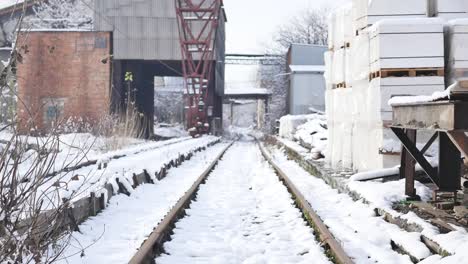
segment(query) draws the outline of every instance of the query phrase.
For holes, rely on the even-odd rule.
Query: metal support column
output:
[[[462,166],[461,153],[445,132],[439,132],[439,143],[440,147],[439,160],[439,166],[438,173],[441,180],[438,185],[439,191],[446,192],[454,192],[461,189],[461,164]]]
[[[403,147],[401,155],[401,159],[400,176],[401,179],[405,179],[405,194],[412,199],[418,200],[415,188],[414,189],[416,172],[415,170],[416,162],[407,149]],[[405,133],[409,140],[412,144],[416,144],[417,140],[417,131],[413,129],[405,129]]]

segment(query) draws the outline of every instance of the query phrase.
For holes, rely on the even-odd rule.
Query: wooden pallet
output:
[[[341,49],[350,48],[351,46],[352,45],[348,42],[347,42],[342,46],[340,47]]]
[[[348,88],[347,87],[347,86],[346,82],[341,82],[343,83],[336,84],[334,85],[334,89]]]
[[[399,69],[382,69],[378,71],[374,72],[373,72],[369,75],[369,79],[371,80],[376,78],[399,77],[416,77],[437,76],[441,77],[445,76],[445,69],[443,68],[403,68]]]
[[[459,78],[468,78],[468,69],[456,69],[455,72],[456,77]]]

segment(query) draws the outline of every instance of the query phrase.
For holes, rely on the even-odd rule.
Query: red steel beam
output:
[[[215,57],[215,53],[214,49],[217,29],[218,28],[222,4],[222,0],[175,0],[176,12],[178,23],[182,61],[183,73],[185,81],[186,94],[186,117],[187,127],[193,132],[195,129],[197,133],[205,133],[209,131],[208,116],[207,110],[209,106],[208,103],[208,85],[211,81],[213,64]]]

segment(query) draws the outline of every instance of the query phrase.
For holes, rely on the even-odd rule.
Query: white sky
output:
[[[325,5],[332,6],[338,6],[351,0],[224,0],[228,21],[226,26],[227,34],[227,53],[249,53],[260,54],[264,52],[265,48],[272,39],[276,28],[281,25],[286,23],[293,17],[306,8],[320,7]]]

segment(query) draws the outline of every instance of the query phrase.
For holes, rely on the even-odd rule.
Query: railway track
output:
[[[253,142],[237,142],[214,162],[199,178],[192,187],[150,235],[130,261],[131,264],[148,263],[298,263],[304,262],[313,263],[353,263],[338,242],[316,214],[296,187],[273,161]]]
[[[387,213],[382,214],[378,206],[360,198],[356,198],[353,194],[340,190],[337,183],[316,177],[312,177],[308,170],[304,169],[302,163],[294,158],[288,159],[286,153],[272,145],[269,152],[275,162],[290,178],[304,195],[307,201],[313,206],[317,213],[340,242],[347,253],[358,263],[417,263],[421,262],[428,263],[459,263],[459,259],[463,257],[458,254],[454,256],[432,240],[428,240],[428,237],[443,236],[451,234],[439,233],[437,226],[423,220],[415,218],[410,214],[406,216],[409,222],[402,224]],[[463,232],[455,232],[454,236]]]

